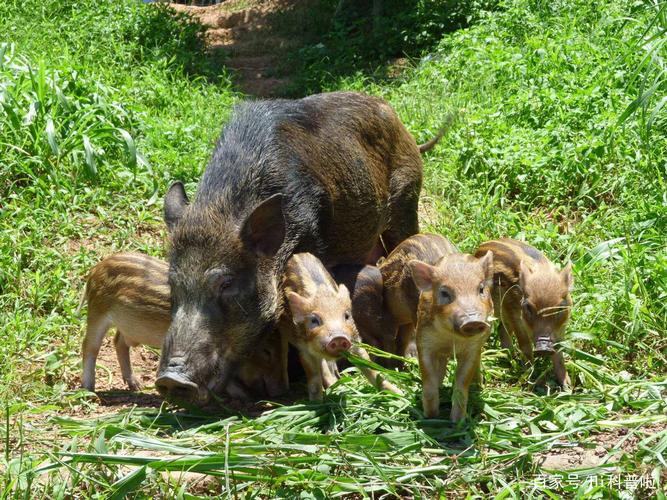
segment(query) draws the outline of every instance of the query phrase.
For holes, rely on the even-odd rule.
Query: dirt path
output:
[[[276,76],[278,64],[295,45],[295,41],[278,36],[272,26],[278,16],[292,8],[296,2],[285,0],[227,0],[219,4],[201,7],[170,3],[176,11],[189,13],[207,27],[207,40],[211,51],[222,51],[226,57],[225,66],[233,70],[240,89],[246,94],[258,97],[275,97],[281,95],[281,90],[289,83],[289,79]]]

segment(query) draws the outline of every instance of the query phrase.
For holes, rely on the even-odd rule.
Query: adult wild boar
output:
[[[295,252],[312,252],[327,266],[371,262],[409,236],[418,232],[417,210],[422,174],[420,152],[432,148],[432,140],[420,149],[390,106],[381,99],[356,93],[327,93],[296,100],[269,100],[242,104],[224,129],[198,187],[194,202],[190,205],[181,182],[173,184],[165,197],[165,219],[170,233],[171,245],[169,280],[172,292],[172,322],[164,344],[156,384],[161,393],[182,400],[205,402],[210,389],[219,390],[263,335],[273,334],[283,309],[279,287],[286,262]]]

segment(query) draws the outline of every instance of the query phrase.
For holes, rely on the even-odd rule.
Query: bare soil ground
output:
[[[631,455],[637,452],[639,442],[650,435],[663,431],[667,426],[663,424],[645,426],[636,430],[623,428],[608,430],[592,435],[587,439],[572,447],[555,448],[546,453],[539,453],[535,459],[543,469],[552,470],[562,470],[593,467],[616,462],[626,453]]]
[[[222,51],[226,57],[225,65],[234,71],[240,89],[246,94],[258,97],[274,97],[281,94],[281,89],[290,81],[286,78],[276,76],[276,65],[298,41],[288,40],[276,34],[271,25],[271,20],[277,13],[288,11],[298,2],[286,0],[228,0],[216,5],[206,6],[188,6],[180,4],[170,4],[176,11],[189,13],[207,27],[207,41],[211,52]]]

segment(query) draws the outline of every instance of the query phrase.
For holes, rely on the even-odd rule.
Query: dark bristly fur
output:
[[[258,338],[273,330],[280,316],[279,279],[290,256],[298,252],[312,252],[328,266],[347,263],[364,264],[381,249],[380,238],[389,252],[405,238],[418,232],[417,211],[422,165],[417,145],[388,104],[377,98],[354,93],[329,93],[293,101],[283,100],[248,102],[239,107],[220,138],[190,206],[181,184],[173,185],[165,200],[165,218],[171,234],[170,281],[174,295],[174,319],[163,353],[157,386],[169,394],[176,378],[201,387],[211,383],[213,374],[219,373],[215,383],[224,384],[235,363],[249,352]],[[218,294],[220,283],[226,283],[226,294]],[[220,280],[212,286],[211,269]]]
[[[105,335],[114,326],[117,330],[114,343],[123,378],[131,390],[140,389],[140,381],[133,375],[129,354],[129,348],[139,345],[148,345],[161,349],[171,320],[171,299],[168,278],[168,263],[140,253],[118,253],[103,260],[90,271],[82,302],[88,303],[87,329],[82,349],[84,371],[82,377],[82,386],[94,392],[95,386],[95,363]],[[281,372],[281,342],[273,342],[269,338],[255,346],[253,353],[241,365],[235,383],[235,395],[243,395],[244,388],[252,391],[256,397],[276,396],[285,390],[278,385]]]

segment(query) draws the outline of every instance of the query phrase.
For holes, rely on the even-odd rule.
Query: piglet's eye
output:
[[[350,321],[352,319],[352,315],[350,311],[346,311],[344,315],[345,322],[346,321]]]
[[[449,290],[445,288],[440,288],[438,292],[438,304],[441,305],[445,305],[449,304],[453,302],[453,297]]]
[[[479,285],[479,294],[483,296],[484,294],[485,296],[485,286],[483,282]]]
[[[523,312],[526,318],[532,318],[535,314],[535,308],[529,302],[525,301],[522,304],[522,306]]]
[[[322,325],[322,321],[320,317],[315,314],[313,314],[308,316],[306,320],[306,324],[309,329],[313,329],[321,326]]]

